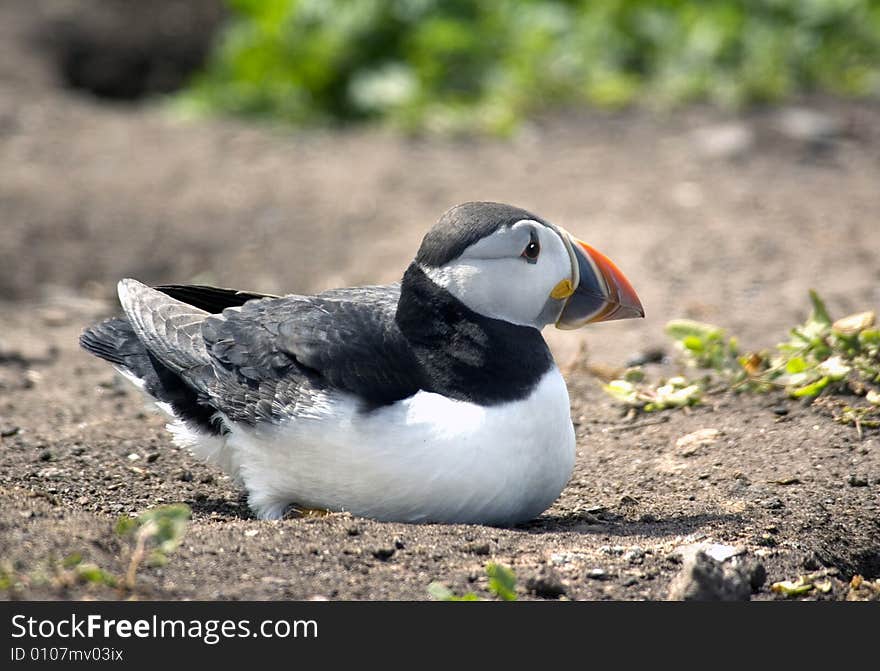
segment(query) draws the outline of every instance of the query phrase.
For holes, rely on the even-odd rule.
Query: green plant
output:
[[[115,532],[122,537],[133,539],[134,544],[131,550],[128,568],[124,580],[124,585],[130,590],[135,589],[137,570],[146,557],[149,565],[160,566],[167,564],[169,554],[176,550],[185,532],[191,513],[189,507],[184,504],[174,504],[154,508],[143,513],[136,519],[125,517],[118,519]]]
[[[503,601],[513,601],[517,600],[516,589],[516,575],[510,568],[490,561],[485,567],[485,571],[488,578],[488,591]],[[441,583],[435,581],[428,586],[428,594],[437,601],[477,601],[481,600],[476,594],[469,592],[460,596],[455,595],[450,589]]]
[[[795,598],[812,594],[816,592],[827,593],[832,590],[833,584],[829,576],[837,576],[838,570],[833,569],[824,569],[808,574],[800,576],[794,580],[787,580],[776,582],[771,585],[771,591],[784,597],[789,598]]]
[[[833,322],[824,303],[815,291],[810,291],[811,313],[804,323],[791,329],[788,340],[778,344],[773,352],[760,352],[741,355],[735,338],[730,338],[717,326],[684,320],[669,322],[665,332],[674,342],[687,369],[700,372],[700,377],[692,380],[681,376],[657,383],[646,383],[642,369],[630,369],[621,379],[612,380],[604,386],[605,391],[627,406],[648,412],[697,404],[710,391],[728,389],[758,393],[781,388],[792,398],[815,398],[821,395],[846,394],[862,397],[867,404],[861,407],[846,405],[834,416],[838,421],[871,427],[880,426],[880,332],[875,325],[875,312],[861,312]]]
[[[232,17],[204,72],[196,78],[185,101],[190,108],[305,123],[380,118],[411,128],[510,130],[522,119],[549,106],[589,104],[610,108],[637,102],[668,104],[701,99],[727,106],[786,99],[796,93],[820,90],[849,95],[873,95],[880,89],[880,6],[873,0],[708,0],[694,4],[669,0],[501,0],[494,2],[466,0],[227,0]]]

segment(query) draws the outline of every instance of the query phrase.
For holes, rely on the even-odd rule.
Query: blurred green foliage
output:
[[[876,0],[706,0],[700,3],[677,0],[495,0],[228,0],[232,18],[215,49],[206,71],[196,78],[185,100],[198,111],[217,111],[303,123],[383,117],[411,128],[509,130],[522,118],[546,107],[585,104],[614,108],[634,102],[665,105],[701,99],[726,106],[781,100],[795,93],[821,91],[849,95],[870,95],[880,93],[880,3]]]

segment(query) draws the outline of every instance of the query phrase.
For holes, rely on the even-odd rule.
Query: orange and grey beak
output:
[[[613,262],[597,250],[567,233],[563,232],[572,261],[572,283],[566,287],[558,286],[559,292],[554,298],[563,298],[565,293],[569,294],[556,324],[559,329],[576,329],[593,322],[644,317],[644,310],[638,297],[631,284]]]

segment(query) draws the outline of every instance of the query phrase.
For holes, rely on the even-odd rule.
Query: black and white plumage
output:
[[[119,295],[125,316],[88,328],[80,338],[83,348],[115,365],[174,418],[169,426],[177,441],[232,474],[248,490],[250,504],[260,517],[278,518],[289,505],[347,511],[380,519],[408,521],[511,523],[534,517],[552,503],[566,483],[573,467],[574,439],[565,384],[539,331],[548,322],[568,329],[589,321],[641,315],[636,294],[613,264],[563,230],[521,209],[494,203],[468,203],[449,210],[428,234],[399,284],[334,290],[314,296],[271,296],[210,287],[170,285],[151,288],[131,279],[119,282]]]

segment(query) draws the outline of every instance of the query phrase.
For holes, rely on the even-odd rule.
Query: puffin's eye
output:
[[[528,244],[523,251],[521,255],[528,263],[536,263],[538,257],[540,253],[540,245],[538,241],[533,239]]]

